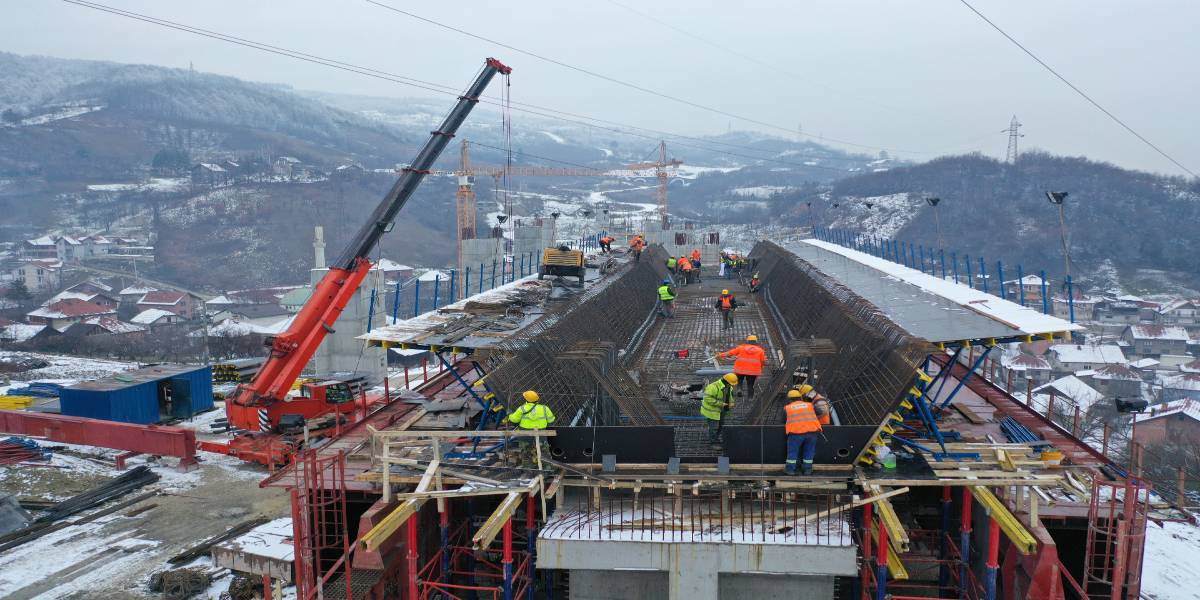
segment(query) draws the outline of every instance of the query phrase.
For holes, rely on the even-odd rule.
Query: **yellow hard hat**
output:
[[[805,384],[792,390],[798,393],[798,396],[802,397],[807,395],[815,389],[811,385]],[[789,392],[789,397],[791,397],[790,394]]]
[[[723,289],[721,292],[722,295],[727,295],[729,294],[729,290],[727,289]]]
[[[802,394],[796,389],[792,389],[787,392],[787,398],[792,399],[798,399],[802,398]]]
[[[758,340],[757,336],[753,334],[747,336],[746,341],[749,342],[757,342]]]
[[[540,397],[537,392],[532,390],[528,390],[522,393],[523,399],[527,402],[531,402],[535,403],[540,401]]]
[[[733,373],[728,373],[723,376],[724,381],[732,385],[737,385],[738,381],[737,375]]]

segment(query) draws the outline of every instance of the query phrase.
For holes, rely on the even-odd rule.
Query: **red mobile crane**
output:
[[[240,385],[225,403],[230,426],[250,433],[240,435],[227,445],[204,443],[202,449],[229,454],[267,464],[285,463],[295,448],[295,443],[277,434],[282,417],[310,419],[333,413],[335,417],[354,411],[353,396],[346,384],[337,382],[305,383],[298,394],[289,395],[297,378],[365,278],[371,266],[369,254],[381,237],[392,229],[396,217],[479,100],[481,95],[496,74],[510,75],[512,69],[494,58],[488,58],[482,70],[422,148],[410,166],[403,169],[402,174],[318,284],[287,330],[269,341],[270,354],[251,382]]]

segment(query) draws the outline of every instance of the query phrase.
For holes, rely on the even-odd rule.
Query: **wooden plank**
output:
[[[961,415],[973,424],[978,425],[986,424],[988,421],[980,416],[968,407],[958,402],[952,402],[951,406],[957,410]]]
[[[518,492],[510,492],[507,496],[493,512],[472,538],[473,547],[478,550],[487,548],[492,542],[503,526],[504,522],[510,519],[519,504],[522,493]]]

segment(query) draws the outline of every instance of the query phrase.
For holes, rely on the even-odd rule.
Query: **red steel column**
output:
[[[964,486],[962,493],[962,508],[960,542],[960,579],[959,584],[960,598],[967,598],[967,587],[969,583],[970,540],[972,528],[972,493],[970,487]]]
[[[881,519],[878,529],[878,545],[876,557],[876,587],[875,600],[885,600],[886,596],[886,583],[888,575],[888,532]]]
[[[513,553],[512,530],[512,518],[510,515],[503,527],[503,559],[502,559],[504,578],[503,583],[503,590],[504,600],[513,600]]]
[[[862,541],[861,545],[863,556],[863,563],[861,575],[861,594],[862,600],[866,600],[869,596],[867,591],[869,584],[869,572],[872,555],[871,531],[870,528],[873,516],[873,504],[867,504],[863,506],[862,517]]]
[[[1000,530],[998,520],[990,516],[989,521],[988,550],[986,567],[985,596],[986,600],[995,600],[996,596],[996,581],[998,568],[999,564],[998,561]]]
[[[408,534],[407,547],[408,587],[408,598],[415,600],[419,597],[418,584],[418,524],[419,514],[413,514],[408,520],[406,525]]]

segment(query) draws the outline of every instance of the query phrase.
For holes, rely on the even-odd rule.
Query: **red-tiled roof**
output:
[[[1186,341],[1189,339],[1187,331],[1184,328],[1176,326],[1167,326],[1156,324],[1136,324],[1130,326],[1131,334],[1136,339],[1161,339],[1182,341]]]
[[[1124,365],[1114,364],[1110,364],[1096,370],[1092,376],[1094,379],[1109,380],[1140,380],[1140,377],[1131,369]]]
[[[50,318],[64,318],[111,314],[115,312],[113,308],[82,300],[72,298],[56,302],[28,313],[30,316]]]

